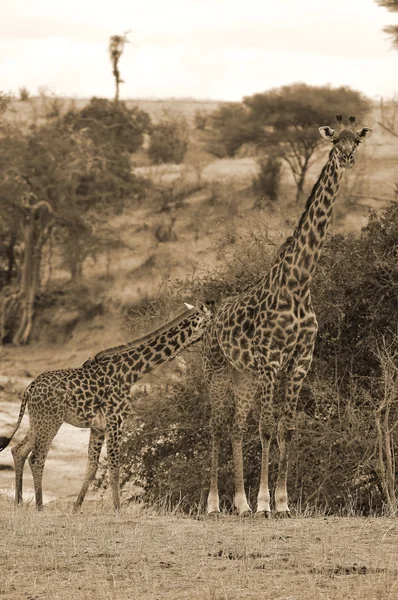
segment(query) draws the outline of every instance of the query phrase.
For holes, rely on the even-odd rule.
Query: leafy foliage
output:
[[[182,119],[171,119],[169,120],[163,120],[152,128],[150,144],[148,151],[149,156],[155,164],[164,163],[176,163],[178,164],[182,162],[187,151],[188,147],[187,125]]]
[[[143,141],[143,134],[151,130],[151,120],[147,113],[136,107],[130,109],[122,102],[112,102],[106,99],[93,97],[88,104],[79,111],[69,111],[64,118],[65,125],[76,132],[83,131],[96,146],[113,151],[132,153],[139,149]]]
[[[234,156],[237,151],[244,143],[249,142],[258,141],[260,134],[257,124],[253,120],[245,104],[239,103],[227,103],[220,106],[216,111],[211,114],[211,126],[213,134],[209,144],[209,151],[219,157]]]
[[[24,87],[19,88],[19,99],[24,102],[28,101],[30,97],[30,93],[27,87],[26,86],[22,86]]]
[[[369,110],[369,101],[360,93],[347,87],[333,88],[329,86],[311,86],[300,83],[271,90],[245,98],[243,103],[224,105],[212,115],[214,138],[211,145],[212,152],[216,148],[219,155],[234,155],[241,145],[247,142],[253,142],[271,157],[279,157],[288,164],[297,186],[297,201],[302,194],[307,171],[314,153],[321,143],[318,127],[324,124],[333,123],[335,116],[344,110],[347,119],[349,115],[356,115],[359,121]]]
[[[398,0],[375,0],[379,5],[387,9],[392,12],[398,12]],[[384,28],[385,32],[393,36],[393,44],[395,48],[398,48],[398,25],[391,25]]]
[[[320,326],[313,365],[299,401],[297,431],[293,444],[289,485],[292,502],[333,512],[361,511],[366,514],[374,510],[381,511],[385,500],[377,456],[374,413],[382,388],[379,362],[374,352],[384,336],[393,336],[398,320],[398,271],[397,267],[398,229],[398,204],[394,203],[381,215],[373,215],[369,223],[358,235],[333,235],[325,247],[314,285],[314,302]],[[167,498],[188,510],[202,505],[208,491],[209,471],[208,399],[201,372],[200,355],[193,353],[187,358],[187,372],[177,383],[170,381],[138,397],[135,426],[124,440],[123,468],[125,480],[133,478],[146,489],[152,499]],[[227,268],[186,286],[186,294],[197,297],[218,299],[240,290],[263,274],[272,261],[275,251],[267,229],[256,228],[252,238],[239,240],[234,255],[229,255]],[[252,416],[248,421],[244,444],[246,486],[253,502],[258,488],[260,453],[257,420]],[[220,485],[224,506],[232,507],[232,462],[229,442],[225,431],[221,460]],[[273,443],[270,470],[271,485],[275,483],[278,449]],[[282,399],[280,388],[275,401],[277,413]],[[396,406],[391,417],[398,418]],[[181,288],[175,292],[181,296]]]
[[[258,167],[258,173],[253,182],[253,188],[260,200],[267,199],[271,200],[272,202],[277,201],[279,193],[281,178],[281,168],[282,166],[281,161],[278,157],[272,156],[263,157],[257,161]]]
[[[63,254],[73,280],[80,280],[82,276],[82,264],[87,255],[96,251],[107,238],[105,216],[122,210],[125,202],[137,201],[145,194],[146,184],[132,175],[129,152],[142,142],[141,129],[150,123],[143,112],[133,112],[141,126],[130,123],[130,138],[128,123],[121,126],[119,119],[121,113],[128,119],[132,115],[120,104],[114,112],[110,102],[97,100],[78,113],[72,111],[41,126],[34,126],[26,133],[13,126],[4,126],[0,140],[1,171],[0,190],[3,208],[0,223],[3,241],[0,247],[0,278],[9,285],[3,292],[0,304],[0,339],[17,343],[27,343],[30,334],[36,297],[40,289],[42,253],[54,241]],[[114,135],[104,135],[107,127],[114,131]],[[83,126],[87,117],[91,126]],[[98,106],[104,111],[99,116]],[[98,119],[86,115],[95,115]]]

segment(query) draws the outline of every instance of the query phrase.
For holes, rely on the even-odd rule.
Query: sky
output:
[[[41,87],[60,96],[85,98],[95,96],[113,98],[114,82],[108,52],[109,37],[129,31],[127,36],[131,43],[126,45],[119,66],[124,83],[121,87],[121,98],[191,98],[240,101],[243,97],[291,83],[302,82],[312,85],[347,85],[364,93],[374,99],[398,94],[398,51],[392,48],[391,38],[382,31],[385,26],[398,23],[398,15],[378,6],[374,0],[84,0],[58,2],[52,0],[0,0],[0,91],[17,93],[24,85],[34,96]]]

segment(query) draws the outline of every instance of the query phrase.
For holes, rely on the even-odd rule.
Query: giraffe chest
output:
[[[313,341],[317,326],[316,320],[311,306],[307,299],[303,301],[292,298],[272,308],[264,306],[250,319],[246,313],[245,318],[230,320],[228,327],[215,324],[218,341],[225,357],[238,370],[256,370],[259,358],[263,357],[279,366],[283,366],[295,353],[298,347],[308,347]],[[239,316],[239,312],[235,313]]]

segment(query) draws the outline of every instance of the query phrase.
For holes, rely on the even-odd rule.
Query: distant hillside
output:
[[[43,95],[30,97],[27,101],[13,100],[8,111],[8,118],[13,120],[33,122],[40,122],[53,113],[58,111],[60,115],[73,108],[78,110],[84,107],[89,102],[89,98],[74,98],[43,94]],[[147,112],[155,123],[159,121],[165,114],[182,116],[187,119],[188,123],[192,124],[196,111],[211,112],[217,109],[221,102],[214,100],[178,99],[174,98],[164,99],[139,99],[122,99],[129,108],[135,106]]]

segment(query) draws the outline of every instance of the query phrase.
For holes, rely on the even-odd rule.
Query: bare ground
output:
[[[228,516],[215,520],[190,518],[173,515],[160,515],[136,505],[125,508],[120,515],[114,515],[110,510],[94,511],[86,506],[84,514],[72,516],[66,507],[48,507],[44,513],[37,513],[30,507],[14,510],[10,501],[0,497],[0,558],[0,597],[9,600],[32,599],[127,599],[242,600],[262,598],[276,600],[354,600],[393,600],[398,598],[398,521],[385,518],[298,518],[286,521],[246,519]]]

